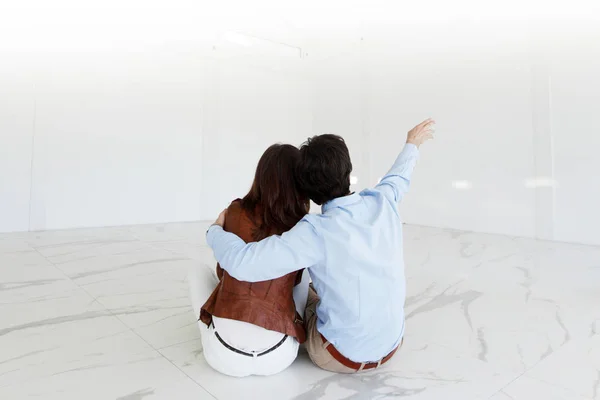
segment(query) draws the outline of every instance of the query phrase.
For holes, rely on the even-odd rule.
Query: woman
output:
[[[251,375],[272,375],[285,369],[293,362],[297,355],[299,344],[305,340],[305,332],[302,318],[308,294],[308,274],[298,271],[274,280],[254,283],[238,281],[217,265],[217,277],[205,266],[193,268],[190,278],[191,295],[194,311],[198,313],[204,356],[211,367],[224,374],[239,377]],[[247,242],[255,242],[271,235],[279,235],[291,229],[309,210],[309,201],[297,191],[295,169],[299,159],[299,150],[294,146],[277,144],[268,148],[259,161],[251,191],[242,199],[234,201],[228,208],[224,229],[237,235]]]

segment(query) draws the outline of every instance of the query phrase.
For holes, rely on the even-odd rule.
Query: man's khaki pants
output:
[[[350,374],[362,371],[345,366],[335,359],[330,353],[327,348],[330,342],[324,342],[322,337],[317,328],[317,321],[316,308],[319,301],[319,297],[311,285],[309,288],[308,299],[305,314],[305,319],[307,334],[307,339],[305,345],[310,358],[314,364],[323,369],[333,372]],[[403,340],[400,345],[402,347]]]
[[[347,367],[343,365],[332,356],[326,348],[321,336],[317,329],[317,323],[316,308],[320,298],[311,286],[309,289],[308,299],[305,314],[305,319],[307,334],[307,339],[305,345],[310,358],[315,365],[325,370],[338,373],[354,373],[358,371]]]

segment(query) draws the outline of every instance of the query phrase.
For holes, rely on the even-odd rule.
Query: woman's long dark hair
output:
[[[294,226],[308,213],[310,205],[307,197],[300,194],[297,183],[296,168],[300,159],[300,152],[295,146],[284,144],[276,144],[269,147],[264,153],[258,163],[253,184],[249,192],[242,200],[242,207],[251,215],[255,215],[258,220],[259,231],[255,235],[257,241],[271,234],[281,234],[289,230]]]

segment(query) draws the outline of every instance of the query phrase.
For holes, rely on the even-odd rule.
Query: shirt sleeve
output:
[[[313,225],[305,220],[301,220],[294,228],[280,236],[271,236],[261,241],[247,244],[235,234],[224,231],[220,226],[212,226],[207,233],[207,241],[221,267],[225,269],[231,276],[239,280],[250,282],[264,281],[281,277],[291,272],[315,265],[321,261],[323,254],[322,244]]]
[[[419,156],[419,149],[413,144],[406,144],[404,148],[397,158],[394,164],[387,174],[383,177],[376,187],[376,189],[383,193],[388,200],[395,203],[399,203],[403,197],[408,191],[413,171]]]

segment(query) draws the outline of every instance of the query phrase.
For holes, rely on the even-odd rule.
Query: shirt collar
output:
[[[332,209],[339,207],[343,207],[358,202],[360,199],[360,195],[354,191],[352,194],[334,199],[322,205],[322,212],[323,214]]]

